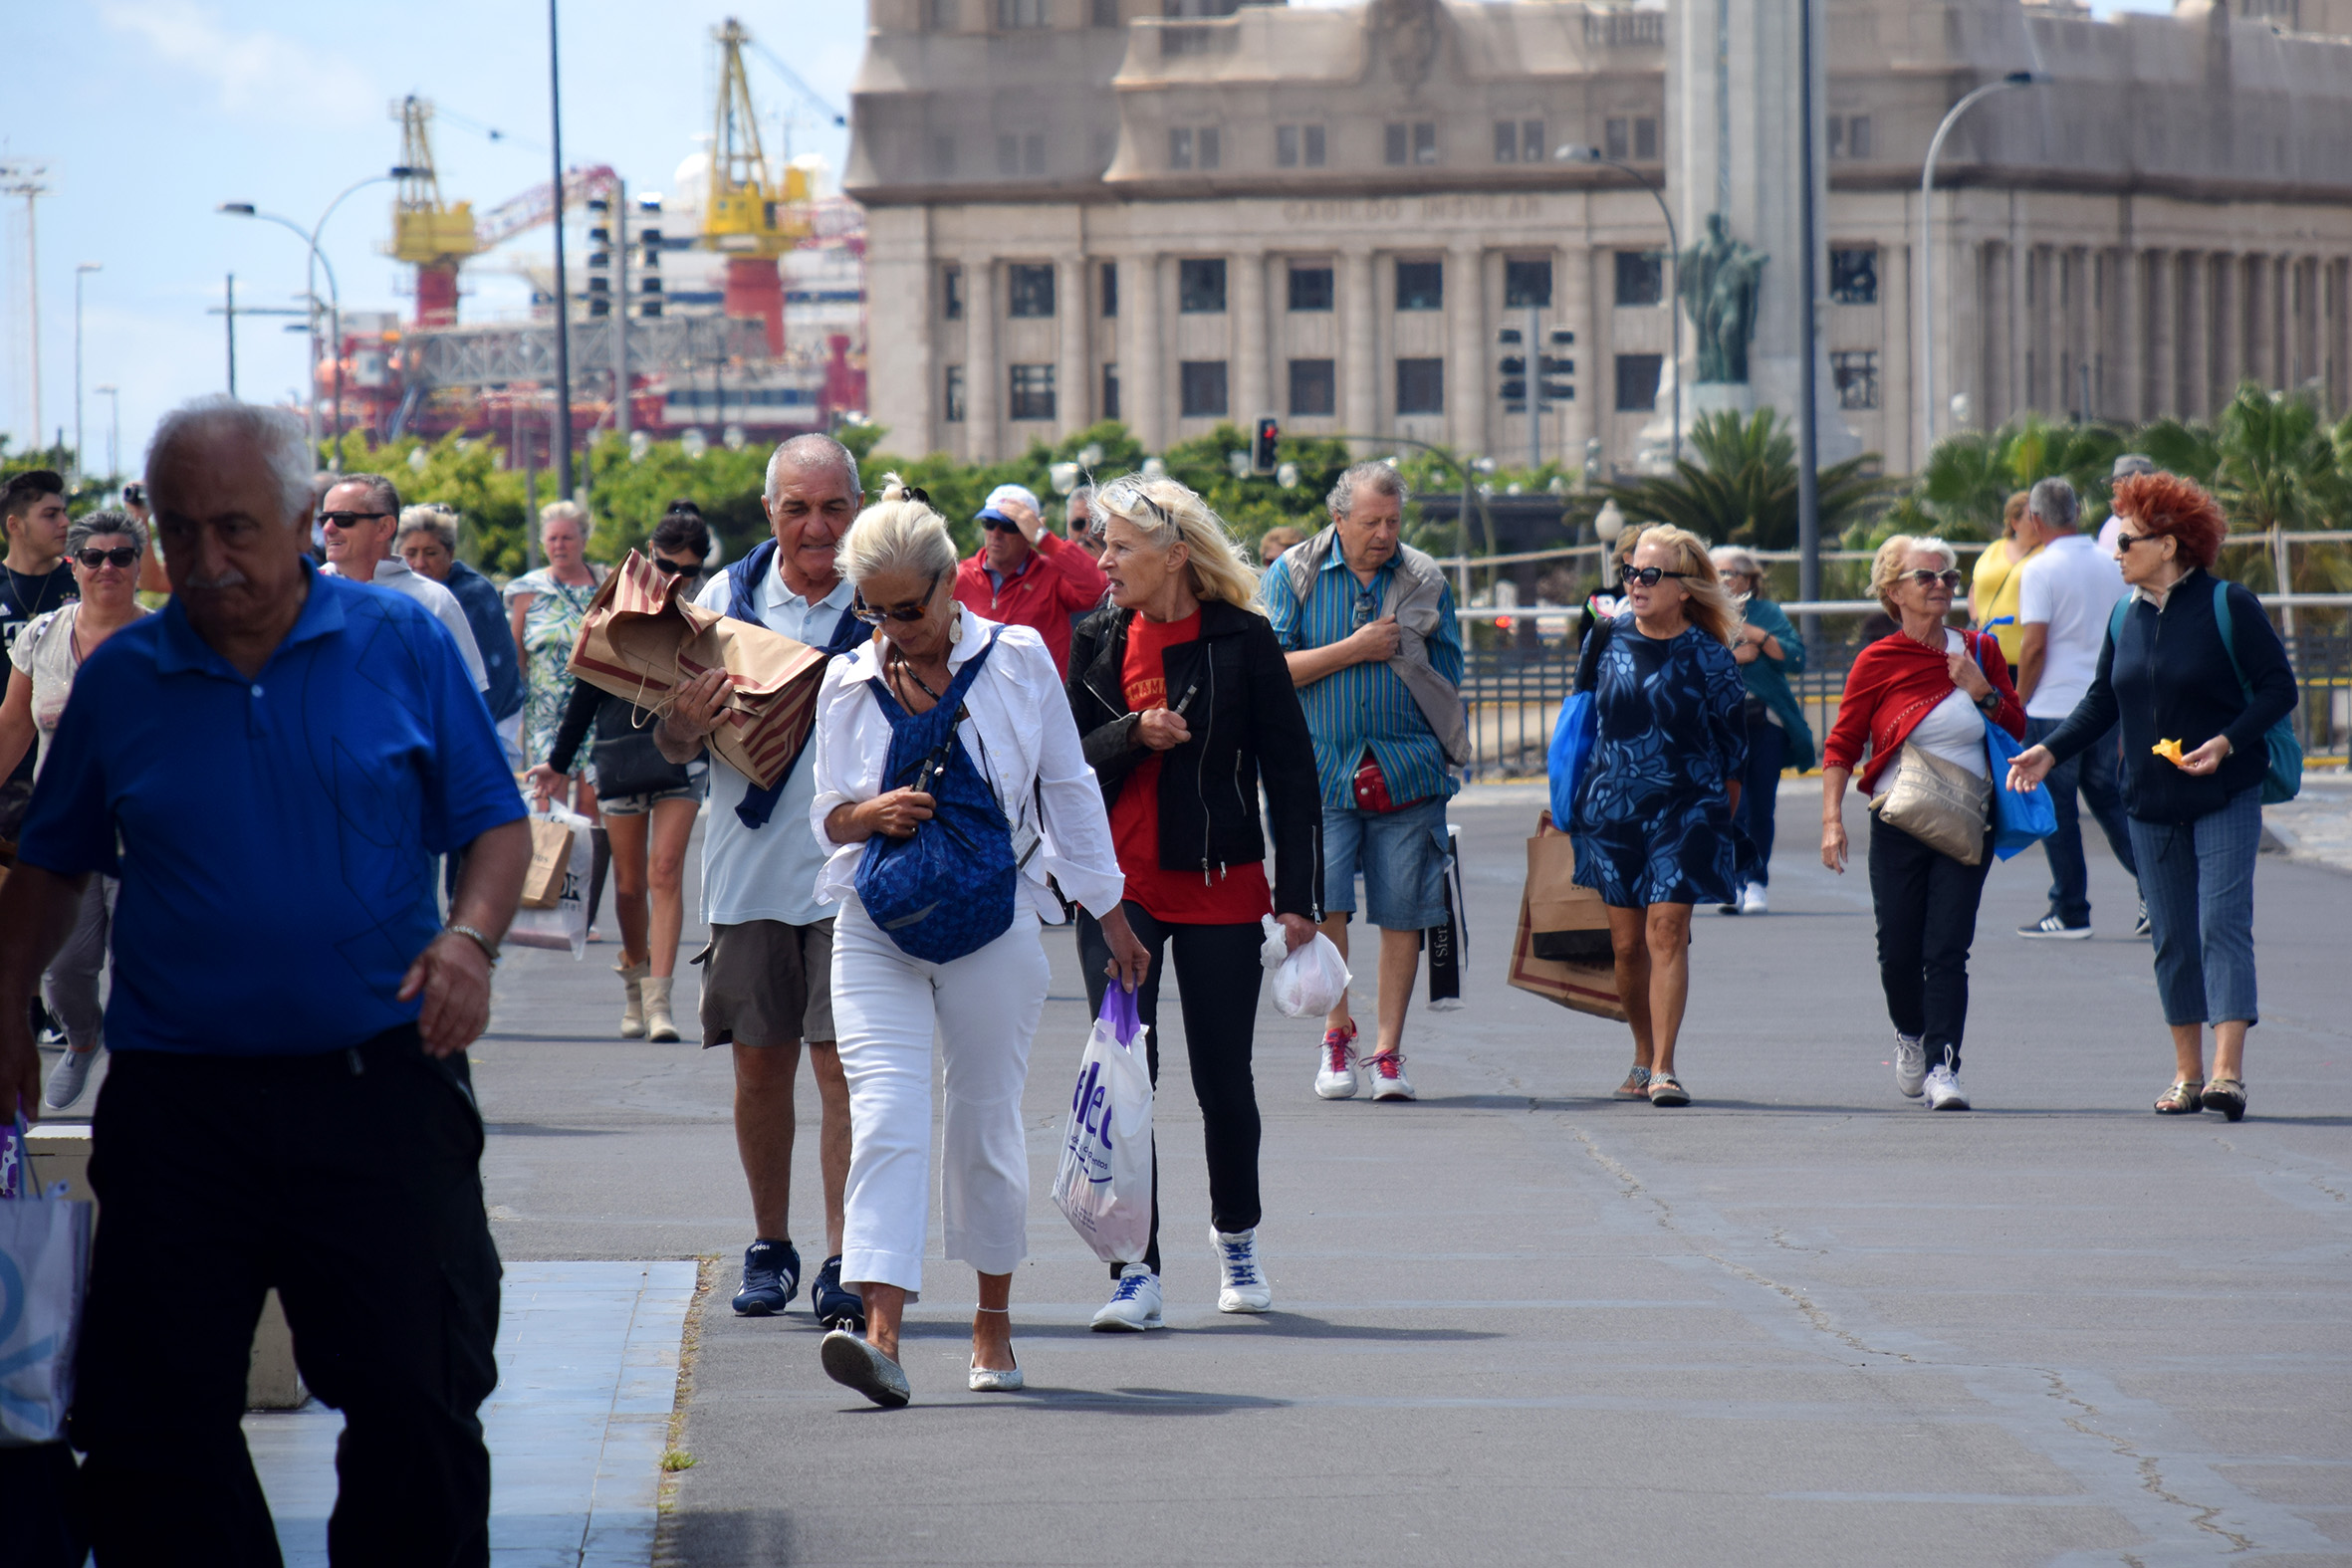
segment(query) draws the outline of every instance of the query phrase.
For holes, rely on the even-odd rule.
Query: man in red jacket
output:
[[[983,547],[959,566],[955,598],[976,613],[1002,623],[1033,627],[1044,639],[1060,673],[1067,675],[1072,611],[1088,610],[1101,603],[1108,580],[1087,551],[1044,529],[1036,495],[1023,486],[1006,484],[992,491],[977,519],[985,532]]]

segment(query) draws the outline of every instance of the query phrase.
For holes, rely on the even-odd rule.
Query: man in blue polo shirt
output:
[[[37,1062],[24,1006],[91,872],[120,875],[107,1032],[114,1054],[96,1115],[92,1186],[102,1202],[71,1425],[100,1562],[276,1562],[274,1528],[239,1430],[250,1346],[266,1289],[280,1289],[305,1381],[346,1419],[329,1549],[338,1562],[488,1563],[489,1463],[476,1409],[493,1387],[500,1266],[487,1229],[478,1169],[482,1133],[463,1050],[487,1022],[491,970],[530,856],[522,805],[483,705],[451,639],[412,601],[319,574],[307,557],[311,455],[297,419],[217,397],[175,410],[156,430],[145,472],[174,595],[165,611],[117,633],[82,666],[29,811],[17,865],[0,902],[0,1116],[37,1110]],[[445,925],[436,914],[434,856],[463,848],[466,864]]]

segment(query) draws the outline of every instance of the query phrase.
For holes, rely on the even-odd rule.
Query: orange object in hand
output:
[[[2183,766],[2185,760],[2181,741],[2177,739],[2165,739],[2158,742],[2151,749],[2154,754],[2165,759],[2178,767]]]

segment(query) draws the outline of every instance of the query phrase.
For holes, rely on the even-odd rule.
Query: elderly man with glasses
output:
[[[414,571],[391,548],[399,523],[401,504],[394,484],[379,474],[349,475],[326,492],[317,517],[325,538],[325,573],[400,593],[416,601],[451,634],[477,692],[488,692],[491,682],[475,634],[462,605],[446,586]]]
[[[1101,602],[1109,584],[1090,550],[1046,530],[1037,495],[1019,484],[1004,484],[991,492],[976,519],[984,532],[982,547],[960,564],[954,597],[976,614],[1001,623],[1028,626],[1040,632],[1062,677],[1067,676],[1073,612],[1092,610]]]

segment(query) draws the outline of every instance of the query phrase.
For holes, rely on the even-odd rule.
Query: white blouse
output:
[[[968,755],[990,783],[1010,822],[1043,814],[1041,851],[1024,868],[1033,904],[1044,921],[1058,924],[1062,911],[1046,884],[1050,872],[1066,896],[1100,918],[1119,905],[1124,887],[1097,779],[1084,758],[1062,682],[1038,631],[1008,625],[964,701],[969,718],[959,731]],[[851,655],[830,662],[818,695],[813,764],[816,792],[810,819],[819,843],[832,846],[818,878],[817,897],[824,903],[851,898],[863,841],[834,845],[825,823],[834,807],[862,802],[881,793],[892,727],[866,682],[881,675],[880,642],[870,640]],[[997,625],[965,608],[948,663],[958,671]]]

